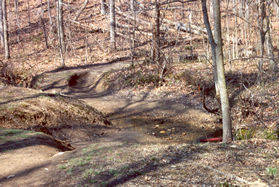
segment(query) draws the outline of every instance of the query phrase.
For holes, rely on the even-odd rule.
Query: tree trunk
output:
[[[227,143],[232,141],[232,132],[231,121],[229,101],[227,91],[225,78],[224,71],[224,65],[222,44],[221,27],[220,1],[221,0],[213,0],[212,3],[213,12],[214,18],[214,27],[215,41],[214,39],[208,18],[208,16],[206,4],[206,0],[201,0],[202,4],[202,8],[204,20],[205,25],[208,33],[208,37],[211,45],[212,57],[213,61],[215,61],[214,75],[215,83],[215,88],[217,83],[221,102],[222,113],[223,129],[223,143]]]
[[[9,59],[10,57],[9,39],[8,30],[7,14],[6,0],[2,0],[2,4],[3,20],[3,24],[4,40],[4,47],[5,55],[5,59]]]
[[[50,26],[52,27],[53,21],[52,20],[51,11],[50,4],[50,0],[47,0],[48,13],[49,21]]]
[[[220,96],[222,112],[223,132],[223,143],[227,143],[232,141],[232,129],[231,122],[230,109],[228,95],[226,85],[225,75],[224,68],[224,59],[222,46],[221,23],[220,2],[220,0],[213,0],[214,24],[214,28],[216,47],[216,61],[218,77],[218,83],[220,91]]]
[[[3,11],[1,10],[3,10],[2,6],[2,2],[0,4],[0,39],[2,47],[4,47],[4,39],[3,24]],[[3,1],[4,0],[0,0],[2,1]]]
[[[27,0],[28,16],[28,21],[29,27],[31,24],[31,17],[30,4],[30,0]]]
[[[267,45],[267,50],[268,56],[270,59],[270,68],[272,76],[272,80],[275,80],[276,76],[277,66],[277,61],[275,60],[273,43],[271,42],[273,41],[271,32],[271,25],[270,25],[272,13],[271,2],[268,6],[268,10],[267,13],[268,13],[266,18],[267,24],[267,41],[266,39]]]
[[[61,60],[61,66],[63,67],[65,66],[64,57],[64,53],[66,50],[64,39],[64,35],[63,20],[63,9],[62,2],[63,4],[62,0],[58,0],[57,5],[57,25],[59,44]]]
[[[211,28],[208,16],[207,9],[206,0],[201,0],[202,2],[202,8],[204,23],[208,34],[208,38],[211,48],[212,58],[213,64],[214,80],[215,84],[216,96],[219,97],[219,93],[218,78],[217,72],[216,57],[216,44],[214,40],[213,34]]]
[[[88,3],[88,0],[85,0],[82,6],[78,11],[74,19],[76,21],[78,19],[82,12],[86,7]]]
[[[19,33],[20,27],[19,13],[18,10],[18,0],[14,0],[14,5],[16,16],[16,22],[17,30],[16,28],[17,41],[19,44],[20,40],[20,31]]]
[[[263,68],[263,62],[264,50],[265,38],[266,32],[264,28],[265,26],[264,22],[265,22],[266,17],[266,13],[265,0],[259,0],[259,14],[258,23],[259,27],[260,45],[260,57],[261,57],[258,62],[258,83],[262,84]]]
[[[153,25],[152,33],[153,37],[153,61],[159,65],[160,65],[160,14],[159,3],[155,0],[154,18],[155,19]]]
[[[130,43],[131,59],[131,65],[134,66],[134,62],[135,48],[135,35],[136,19],[135,4],[135,0],[130,0],[130,5],[131,13],[133,17],[133,18],[132,22],[131,22],[133,26],[132,27],[132,32],[130,36]],[[130,20],[129,17],[128,19]],[[130,34],[130,31],[129,32]]]
[[[106,5],[105,0],[100,0],[101,9],[101,13],[102,15],[106,15]]]
[[[115,29],[116,25],[115,20],[115,0],[110,0],[110,45],[111,49],[116,49],[116,45],[115,34],[116,36]]]

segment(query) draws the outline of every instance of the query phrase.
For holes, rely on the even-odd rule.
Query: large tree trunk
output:
[[[213,65],[214,79],[215,84],[216,96],[219,97],[219,93],[218,78],[217,72],[216,57],[216,44],[214,40],[213,34],[211,28],[208,16],[207,9],[206,0],[201,0],[202,2],[202,8],[204,23],[207,31],[209,43],[210,43],[212,56]]]
[[[223,143],[227,143],[232,141],[232,131],[230,111],[229,101],[227,91],[225,78],[224,71],[224,65],[222,44],[221,27],[220,0],[213,0],[212,3],[213,12],[214,18],[214,29],[215,41],[214,39],[211,28],[209,23],[207,9],[206,4],[206,0],[201,0],[202,2],[202,6],[204,21],[208,33],[208,37],[211,45],[212,57],[214,63],[215,60],[214,72],[215,86],[217,83],[218,91],[216,88],[216,93],[217,91],[220,95],[221,105],[222,110],[223,132]]]
[[[65,66],[64,57],[64,53],[66,50],[64,39],[64,35],[63,20],[63,11],[62,2],[63,4],[62,0],[58,0],[57,5],[57,25],[59,44],[61,60],[61,66],[63,67]]]
[[[4,43],[5,59],[9,59],[10,57],[9,39],[8,32],[8,28],[7,15],[6,0],[2,0],[2,4],[3,20],[3,25]]]
[[[224,61],[222,45],[221,24],[220,2],[220,0],[213,0],[214,24],[215,37],[216,47],[216,61],[218,77],[218,83],[220,91],[220,96],[222,112],[223,130],[223,143],[227,143],[232,141],[232,129],[231,122],[230,109],[228,95],[227,91],[226,84],[224,69]]]
[[[116,49],[116,45],[115,34],[116,36],[115,29],[116,25],[115,20],[115,0],[110,0],[110,44],[111,49]]]

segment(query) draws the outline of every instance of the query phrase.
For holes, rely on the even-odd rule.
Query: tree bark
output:
[[[271,20],[272,12],[271,3],[269,3],[268,8],[267,15],[266,20],[267,18],[267,41],[266,39],[267,45],[267,51],[268,55],[271,60],[270,61],[270,68],[272,76],[272,80],[275,80],[276,76],[276,72],[278,67],[277,66],[277,61],[275,60],[273,43],[271,27]]]
[[[57,27],[58,33],[59,45],[61,60],[61,66],[63,67],[65,66],[64,57],[64,53],[66,50],[64,39],[64,35],[63,20],[63,8],[62,4],[63,2],[62,0],[58,0],[57,3]]]
[[[116,45],[115,34],[116,36],[115,30],[116,26],[115,19],[115,0],[110,0],[110,45],[111,49],[116,49]]]
[[[30,4],[30,0],[27,0],[28,16],[28,21],[29,27],[31,24],[31,17]]]
[[[215,63],[214,72],[215,86],[215,88],[217,83],[218,90],[216,90],[216,92],[218,91],[220,95],[221,105],[222,111],[223,133],[223,143],[227,143],[232,141],[232,131],[230,111],[229,101],[228,96],[224,72],[224,60],[222,43],[221,26],[220,0],[213,0],[212,3],[213,12],[214,18],[214,31],[215,39],[214,39],[208,18],[206,3],[206,0],[201,0],[202,4],[202,8],[204,20],[205,25],[208,33],[208,37],[211,45],[212,58]]]
[[[47,30],[45,24],[45,22],[43,18],[43,12],[44,12],[42,8],[41,9],[41,11],[40,9],[38,13],[39,15],[41,24],[43,33],[44,35],[45,40],[45,44],[46,48],[49,48],[48,41]],[[42,7],[42,3],[41,6]]]
[[[221,23],[220,2],[220,0],[213,0],[214,24],[214,28],[216,47],[216,61],[218,76],[218,83],[220,91],[220,96],[222,112],[223,132],[223,143],[227,143],[232,141],[232,130],[231,119],[229,101],[226,84],[224,66],[224,59],[222,46]]]
[[[131,59],[131,65],[134,66],[134,62],[135,48],[135,35],[136,19],[135,4],[135,0],[130,0],[130,7],[131,13],[133,17],[132,24],[133,25],[132,28],[132,32],[130,36],[130,43]],[[128,19],[130,20],[129,17]],[[129,32],[130,34],[130,31]]]
[[[258,83],[262,84],[263,69],[263,65],[264,47],[265,42],[266,30],[264,28],[265,26],[266,12],[265,0],[259,0],[259,15],[258,22],[259,28],[260,46],[260,55],[261,59],[258,62]]]
[[[155,26],[154,41],[155,39],[154,43],[155,45],[154,44],[155,54],[155,61],[159,66],[160,64],[160,12],[159,3],[155,0]]]
[[[106,5],[105,0],[100,0],[101,9],[101,13],[102,15],[106,15],[107,14],[106,11]]]
[[[18,8],[18,0],[14,0],[14,5],[16,16],[16,22],[17,30],[16,28],[17,41],[19,44],[20,40],[20,31],[19,33],[20,27],[20,22]]]
[[[53,21],[52,20],[51,11],[50,4],[50,0],[47,0],[48,13],[49,21],[50,26],[52,27]]]
[[[209,43],[210,43],[212,56],[213,66],[214,80],[215,84],[216,96],[219,97],[219,93],[218,78],[217,72],[216,57],[216,44],[214,40],[213,34],[211,28],[208,16],[207,9],[206,0],[201,0],[202,2],[202,8],[204,23],[207,31]]]
[[[1,1],[0,6],[0,38],[1,44],[4,48],[4,38],[3,23],[3,13],[2,9],[3,11],[2,5],[2,1],[4,0],[0,0]]]
[[[9,39],[8,29],[7,14],[6,0],[2,0],[2,4],[3,20],[3,24],[4,40],[4,47],[5,55],[5,59],[9,59],[10,58],[10,54]]]

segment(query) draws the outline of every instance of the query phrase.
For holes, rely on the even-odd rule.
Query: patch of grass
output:
[[[82,175],[84,179],[85,178],[87,179],[90,178],[94,173],[94,171],[91,167],[90,169],[86,169],[83,173]]]
[[[72,175],[73,168],[71,167],[72,168],[68,168],[66,172],[68,176],[69,175]]]
[[[116,176],[120,174],[121,172],[117,170],[113,169],[112,169],[108,171],[110,172],[109,173],[114,176]]]
[[[101,171],[94,171],[94,175],[100,175],[101,173]]]
[[[267,167],[266,170],[268,175],[272,177],[274,177],[278,175],[279,173],[279,169],[277,168],[271,167]]]
[[[0,140],[5,141],[3,142],[9,141],[13,141],[21,139],[24,139],[32,136],[34,135],[41,134],[43,133],[30,131],[18,129],[8,129],[0,128]]]
[[[70,163],[73,167],[78,167],[88,165],[91,159],[90,157],[85,157],[87,158],[76,158],[71,160]]]
[[[78,158],[74,158],[70,160],[69,161],[67,164],[63,164],[59,165],[58,166],[59,169],[66,170],[66,173],[69,175],[71,175],[74,169],[76,169],[80,167],[83,167],[90,164],[91,158],[92,157],[88,156],[86,157]],[[93,174],[93,171],[92,172]]]
[[[255,134],[255,131],[254,130],[246,129],[238,129],[236,133],[236,136],[235,136],[237,140],[245,140],[253,138]]]
[[[266,139],[273,140],[277,140],[278,138],[277,132],[274,130],[265,130],[264,133],[264,138]]]
[[[23,134],[29,133],[32,131],[26,131],[19,129],[6,129],[0,128],[0,138],[3,137],[9,136],[13,136]]]
[[[57,166],[59,167],[57,168],[62,169],[67,169],[67,165],[66,164],[62,164]]]

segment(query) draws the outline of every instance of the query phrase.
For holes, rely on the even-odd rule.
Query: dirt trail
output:
[[[134,91],[133,89],[119,90],[120,85],[114,84],[106,85],[105,80],[106,73],[113,70],[119,70],[130,66],[129,62],[121,61],[108,63],[94,64],[90,67],[65,70],[54,72],[46,73],[38,77],[33,86],[48,92],[54,92],[82,100],[105,114],[115,125],[123,130],[135,131],[148,138],[154,139],[155,137],[160,143],[163,140],[185,143],[196,142],[200,138],[213,132],[220,127],[215,117],[203,111],[199,99],[191,95],[180,95],[176,93],[155,93],[151,91]]]
[[[41,89],[47,92],[56,93],[82,100],[105,114],[114,125],[114,129],[103,129],[100,137],[96,137],[94,142],[113,144],[117,142],[121,142],[121,147],[125,147],[129,148],[129,145],[139,145],[143,150],[145,145],[153,145],[156,151],[156,145],[161,145],[177,143],[187,143],[196,142],[200,138],[215,131],[218,126],[214,117],[204,112],[196,102],[194,97],[190,95],[182,95],[176,96],[169,93],[164,93],[160,95],[149,92],[135,92],[131,89],[123,90],[118,90],[118,85],[112,85],[108,86],[104,85],[104,81],[105,73],[110,71],[129,67],[129,63],[125,62],[116,62],[112,63],[97,64],[90,67],[76,68],[45,73],[37,77],[33,83],[34,88]],[[60,151],[52,147],[40,145],[36,147],[32,146],[12,151],[1,153],[0,161],[5,163],[0,165],[0,171],[6,171],[1,173],[0,178],[0,186],[39,186],[48,183],[48,186],[56,186],[58,179],[49,172],[57,172],[57,166],[67,158],[62,155],[59,162],[52,156]],[[74,152],[70,152],[65,155],[70,155],[81,151],[83,147],[93,142],[78,141],[72,143],[77,148]],[[66,186],[69,184],[61,183],[60,186]]]

